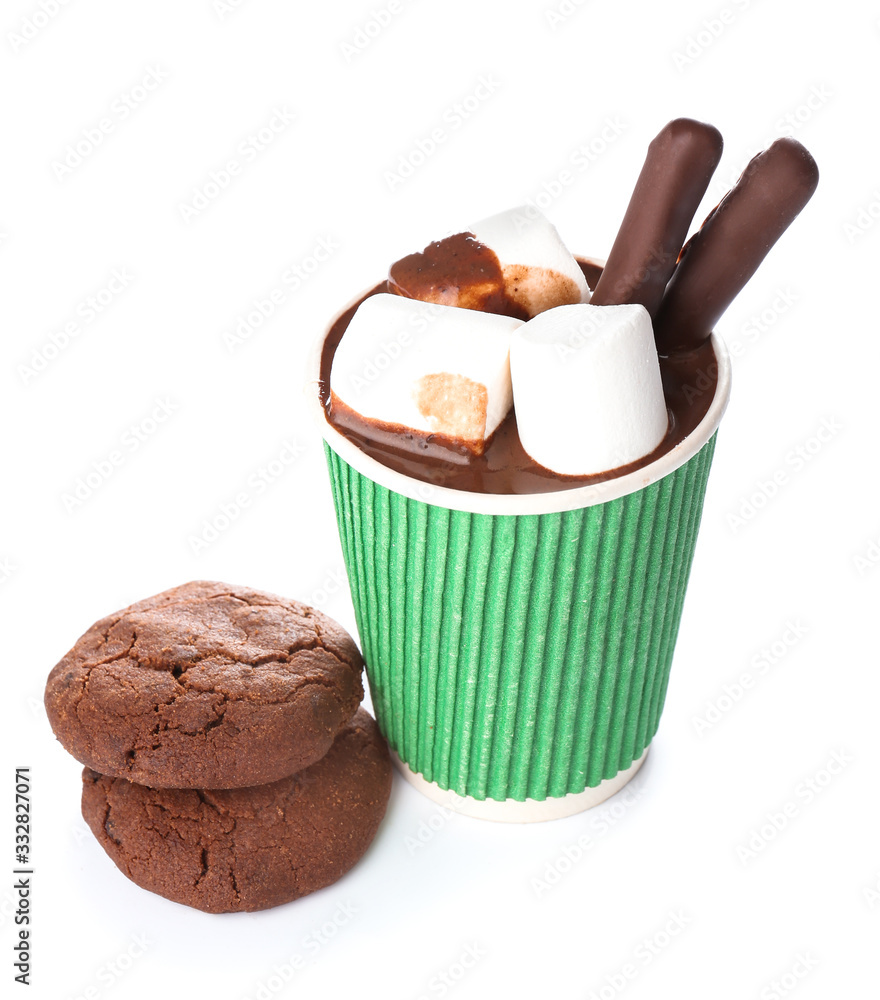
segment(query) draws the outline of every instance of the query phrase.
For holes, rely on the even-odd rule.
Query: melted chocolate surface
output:
[[[506,293],[503,270],[495,252],[477,240],[473,233],[463,232],[432,243],[421,251],[407,256],[394,263],[390,268],[387,291],[402,296],[445,305],[451,305],[528,320],[529,316],[523,307]]]
[[[699,425],[713,400],[717,384],[717,362],[709,340],[692,351],[659,358],[670,426],[663,441],[653,452],[634,463],[590,476],[562,476],[536,463],[523,449],[517,430],[515,416],[512,410],[486,445],[484,455],[470,456],[462,447],[437,435],[402,432],[398,426],[366,421],[335,397],[330,388],[330,375],[334,353],[361,299],[338,318],[326,337],[321,359],[320,394],[329,423],[375,460],[399,472],[424,482],[467,491],[500,494],[531,494],[576,488],[611,479],[645,466],[672,449]],[[601,267],[589,259],[577,259],[592,289],[601,273]],[[363,297],[391,290],[388,282],[382,281]]]

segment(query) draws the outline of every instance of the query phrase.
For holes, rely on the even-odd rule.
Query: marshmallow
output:
[[[589,301],[590,292],[582,271],[550,222],[536,210],[527,205],[485,219],[472,226],[469,232],[459,233],[429,245],[422,252],[409,255],[393,264],[389,273],[389,289],[396,294],[424,301],[513,316],[526,319],[554,306]]]
[[[589,302],[590,292],[585,278],[577,262],[562,241],[555,227],[540,212],[529,206],[521,206],[478,221],[470,229],[477,241],[493,250],[501,265],[505,289],[510,297],[522,306],[531,317],[555,306]]]
[[[365,420],[390,425],[399,431],[443,435],[475,454],[482,454],[486,440],[507,414],[512,403],[508,348],[513,331],[522,325],[519,319],[417,301],[389,294],[376,294],[365,299],[356,311],[336,351],[331,370],[331,388],[335,396]]]
[[[643,305],[596,306],[584,304],[565,306],[544,313],[520,327],[512,336],[510,360],[515,409],[519,434],[524,448],[536,462],[561,475],[589,475],[610,471],[637,460],[654,451],[667,433],[668,419],[651,322]]]

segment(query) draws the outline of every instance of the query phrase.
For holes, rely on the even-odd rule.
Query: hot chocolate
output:
[[[716,318],[812,192],[817,174],[808,152],[787,140],[755,165],[683,255],[681,245],[721,150],[717,130],[691,120],[676,120],[660,131],[605,269],[555,251],[547,219],[530,232],[515,209],[485,230],[479,223],[393,266],[389,276],[333,321],[310,361],[310,396],[322,429],[342,547],[377,718],[409,781],[439,803],[457,793],[456,807],[469,815],[508,821],[544,820],[573,814],[601,802],[634,776],[657,733],[718,429],[730,391],[730,364],[722,342],[711,333]],[[449,415],[487,413],[483,428],[468,427],[467,440],[441,439],[438,418],[417,405],[426,378],[448,384],[442,427],[458,427]],[[556,277],[573,265],[596,291],[567,302]],[[687,322],[687,337],[667,337],[677,324],[657,326],[671,289]],[[487,326],[487,310],[527,299],[526,317],[497,315]],[[508,398],[512,412],[497,426],[487,400]],[[469,255],[473,270],[461,259],[447,271],[439,260],[446,251]],[[482,317],[434,317],[431,309],[473,314],[475,290]],[[509,354],[499,360],[495,333],[502,341],[507,325]],[[520,267],[536,272],[537,282],[521,281]],[[478,326],[488,330],[492,345],[483,344]],[[591,475],[560,475],[571,468]]]
[[[689,118],[669,122],[654,139],[606,265],[571,255],[548,220],[524,207],[501,213],[393,263],[388,277],[336,320],[323,345],[319,392],[329,423],[365,453],[395,471],[430,484],[473,493],[522,495],[568,490],[621,477],[653,463],[681,443],[709,412],[717,387],[718,361],[710,336],[715,323],[813,193],[819,174],[811,155],[793,139],[780,139],[751,162],[738,182],[686,244],[688,228],[722,153],[722,139],[717,129]],[[370,355],[357,354],[356,346],[384,344],[398,315],[435,327],[412,347],[379,392],[383,407],[350,387]],[[442,320],[406,312],[415,301],[447,315]],[[494,322],[463,325],[474,310]],[[424,385],[431,385],[431,408],[420,406]],[[375,294],[379,298],[355,317],[359,305]],[[334,365],[337,348],[351,323],[351,330]]]
[[[525,452],[519,440],[515,414],[512,410],[496,431],[482,456],[471,456],[440,435],[404,433],[397,425],[378,426],[373,420],[368,423],[330,391],[330,374],[335,351],[361,299],[339,317],[328,333],[322,353],[320,395],[330,423],[366,453],[391,469],[428,483],[473,492],[504,494],[541,493],[575,488],[610,479],[648,465],[679,443],[700,423],[714,397],[718,365],[709,340],[695,350],[660,358],[660,368],[669,416],[668,434],[654,451],[630,465],[588,476],[563,476],[538,464]],[[595,287],[603,267],[594,260],[579,257],[578,262],[591,289]],[[388,282],[382,281],[363,297],[388,291]]]

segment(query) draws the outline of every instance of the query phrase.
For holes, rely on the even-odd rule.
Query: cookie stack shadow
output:
[[[94,624],[49,674],[44,701],[51,726],[62,745],[83,765],[83,817],[115,865],[137,885],[178,902],[212,913],[259,910],[290,901],[333,883],[362,858],[377,832],[390,796],[392,766],[388,750],[373,718],[361,707],[363,662],[354,641],[335,621],[306,605],[260,591],[217,583],[192,582],[139,602]]]

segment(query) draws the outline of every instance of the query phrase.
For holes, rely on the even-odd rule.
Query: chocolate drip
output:
[[[668,123],[650,144],[647,156],[604,270],[591,300],[594,305],[641,303],[654,318],[694,216],[720,158],[723,144],[721,134],[712,126],[681,117]]]
[[[811,155],[800,143],[791,138],[781,138],[751,160],[737,183],[707,218],[698,232],[688,241],[659,309],[655,323],[655,336],[660,354],[695,348],[708,338],[717,321],[754,273],[769,251],[812,196],[818,182],[818,169]]]
[[[389,272],[388,292],[423,301],[472,309],[509,316],[524,320],[528,319],[528,313],[508,295],[505,289],[502,267],[495,252],[478,241],[472,233],[460,233],[428,245],[423,251],[406,256],[392,265]]]

